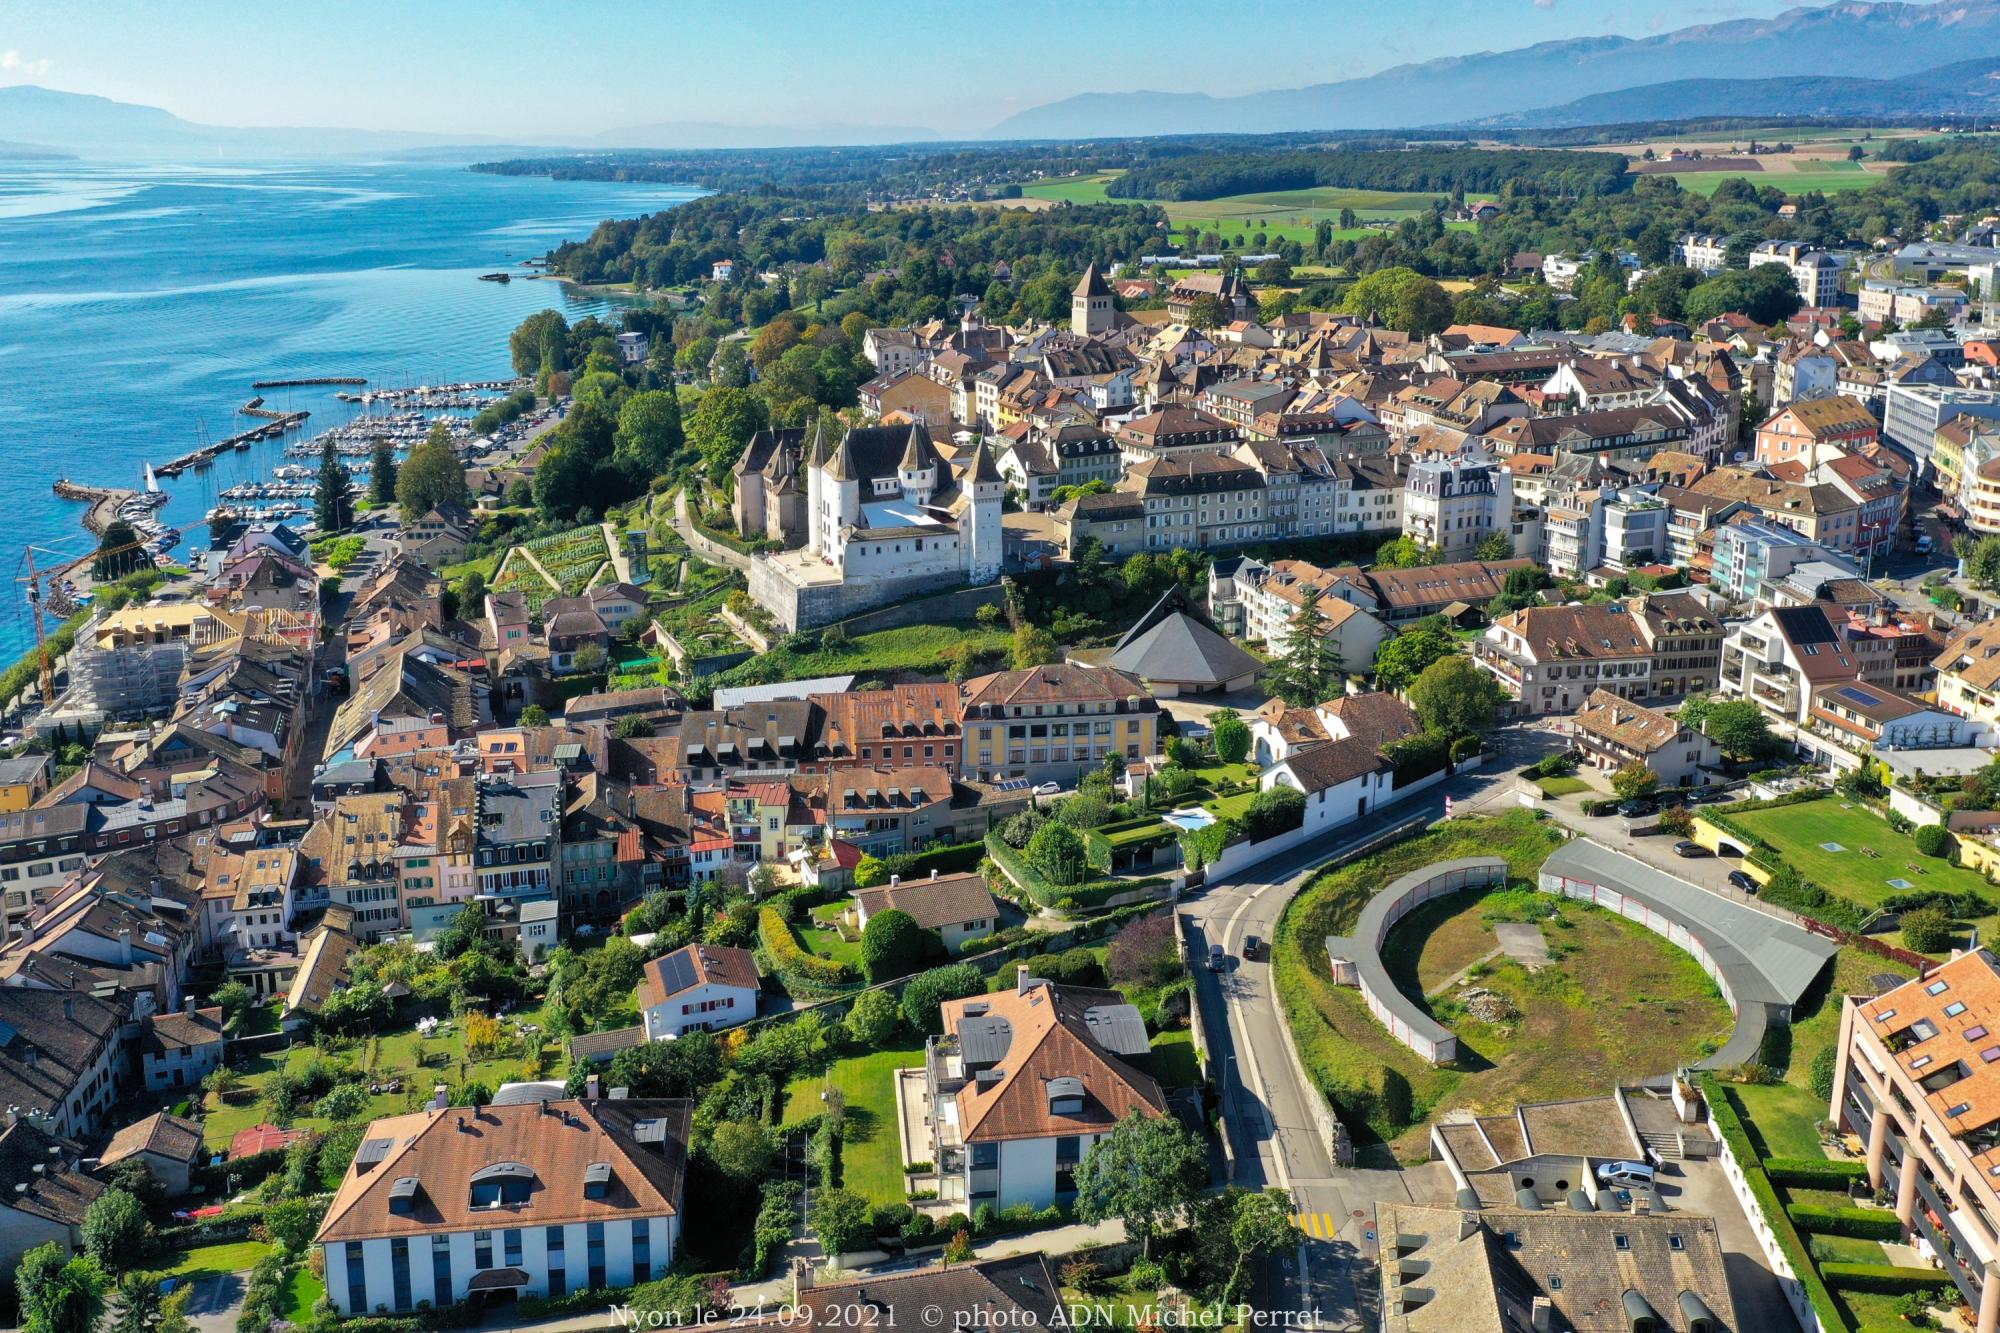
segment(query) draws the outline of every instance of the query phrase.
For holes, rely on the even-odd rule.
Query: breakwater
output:
[[[311,414],[301,410],[278,415],[264,425],[200,447],[156,467],[159,476],[176,477],[187,469],[205,467],[217,456],[228,451],[247,448],[251,443],[279,437],[300,426]]]
[[[364,385],[368,382],[366,377],[350,376],[330,376],[254,381],[251,386],[255,390],[276,388],[352,385]]]

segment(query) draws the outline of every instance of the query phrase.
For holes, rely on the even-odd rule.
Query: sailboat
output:
[[[154,494],[159,493],[161,489],[151,464],[148,462],[144,464],[144,482],[143,489],[148,494]]]

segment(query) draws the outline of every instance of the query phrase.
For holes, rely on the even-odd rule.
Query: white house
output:
[[[760,984],[754,957],[749,950],[694,943],[646,963],[637,990],[643,1025],[649,1040],[669,1040],[691,1030],[715,1031],[744,1022],[756,1015]]]
[[[314,1239],[323,1251],[328,1298],[341,1314],[388,1313],[630,1286],[668,1272],[678,1252],[691,1103],[685,1100],[599,1099],[593,1091],[584,1098],[469,1108],[446,1108],[442,1090],[431,1108],[371,1123]]]
[[[984,1203],[1000,1210],[1021,1203],[1037,1209],[1075,1199],[1073,1174],[1085,1151],[1129,1114],[1166,1115],[1166,1102],[1157,1081],[1141,1067],[1151,1058],[1144,1019],[1120,992],[1058,985],[1022,972],[1015,990],[945,1002],[941,1007],[944,1033],[927,1041],[925,1068],[929,1117],[942,1198],[973,1210]]]
[[[929,879],[905,882],[894,876],[888,885],[856,891],[851,913],[858,929],[882,911],[897,910],[909,914],[920,928],[937,932],[948,952],[959,953],[969,941],[990,936],[998,929],[998,908],[982,875],[975,872],[941,877],[934,871]]]
[[[149,1093],[198,1087],[207,1074],[221,1065],[225,1046],[222,1008],[216,1007],[158,1014],[146,1020],[139,1043],[145,1085]]]
[[[1349,697],[1306,710],[1267,706],[1252,725],[1258,755],[1273,755],[1258,781],[1264,790],[1287,785],[1305,794],[1304,838],[1353,822],[1395,799],[1397,768],[1383,753],[1386,746],[1421,733],[1422,727],[1415,714],[1395,696],[1377,693]]]

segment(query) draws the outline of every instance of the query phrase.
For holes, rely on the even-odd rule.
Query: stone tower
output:
[[[1113,301],[1112,294],[1093,261],[1073,291],[1071,320],[1073,334],[1084,337],[1095,337],[1111,331],[1113,319]]]
[[[1005,483],[982,437],[965,467],[963,487],[969,500],[965,510],[964,531],[967,581],[975,586],[990,583],[1000,576],[1003,555],[1002,520]]]

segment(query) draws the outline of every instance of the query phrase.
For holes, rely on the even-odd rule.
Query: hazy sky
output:
[[[1729,18],[1766,16],[1792,6],[1784,0],[1262,0],[1189,4],[1173,0],[870,0],[625,0],[566,6],[520,0],[245,0],[0,0],[0,83],[30,83],[163,107],[190,120],[227,125],[309,125],[487,134],[530,139],[674,120],[759,124],[841,123],[929,127],[948,132],[983,129],[1017,110],[1081,92],[1162,89],[1231,94],[1336,80],[1412,61],[1578,36],[1646,33]]]

